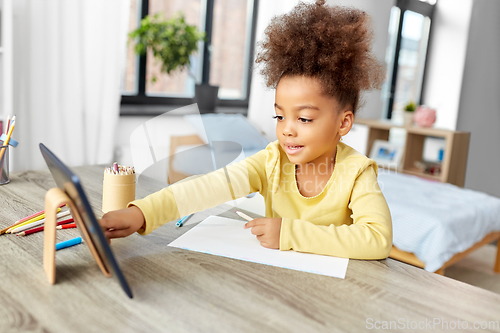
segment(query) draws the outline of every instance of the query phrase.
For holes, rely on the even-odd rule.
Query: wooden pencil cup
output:
[[[99,267],[105,276],[109,277],[112,275],[105,267],[95,248],[94,244],[91,239],[81,217],[78,212],[75,205],[65,192],[58,188],[52,188],[46,193],[45,200],[45,212],[44,235],[44,250],[43,263],[44,269],[50,283],[54,285],[56,277],[55,253],[57,218],[56,216],[57,210],[61,205],[66,204],[70,210],[73,218],[82,235],[83,241],[86,244]]]
[[[128,203],[135,200],[135,189],[136,187],[135,174],[123,175],[110,174],[105,172],[104,174],[103,187],[102,210],[103,213],[126,208]]]

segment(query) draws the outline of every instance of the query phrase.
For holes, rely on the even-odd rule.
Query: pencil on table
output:
[[[10,229],[20,224],[29,220],[37,217],[45,213],[44,209],[43,211],[41,211],[29,216],[17,221],[13,224],[5,228],[0,230],[0,235],[5,233]]]
[[[41,220],[41,219],[45,219],[45,212],[34,217],[15,224],[6,230],[6,233],[9,233],[16,228]],[[62,210],[59,208],[58,207],[57,212],[59,212]]]
[[[57,227],[58,226],[74,222],[74,219],[73,218],[69,218],[69,219],[64,220],[56,223]]]
[[[56,251],[61,249],[65,248],[79,244],[83,241],[81,237],[78,237],[65,241],[55,244]]]
[[[41,210],[43,211],[38,212],[26,217],[21,219],[17,221],[13,224],[5,228],[0,230],[0,235],[4,234],[5,233],[10,229],[21,224],[37,217],[45,214],[45,210]],[[62,204],[58,209],[57,211],[59,212],[61,210],[60,207],[64,207],[65,205],[66,204]]]
[[[7,229],[6,233],[11,233],[11,231],[18,227],[20,227],[40,220],[45,218],[45,213],[40,214],[42,215],[35,216],[35,217],[20,223],[13,226],[8,229]]]
[[[38,220],[22,226],[17,226],[10,230],[10,233],[16,233],[30,229],[34,227],[43,224],[45,221],[45,217],[44,219]],[[56,219],[59,218],[64,217],[70,214],[70,213],[69,209],[68,211],[62,212],[56,215]]]
[[[176,227],[181,227],[184,223],[185,222],[193,216],[195,214],[192,214],[185,216],[180,219],[176,222]]]
[[[13,226],[8,227],[5,229],[5,233],[9,233],[14,229],[17,227],[23,226],[29,223],[31,223],[45,218],[45,214],[43,212],[42,214],[30,219],[23,222],[18,223],[13,225]]]
[[[24,236],[35,233],[39,232],[44,231],[45,226],[40,226],[42,227],[39,227],[24,231],[17,234],[17,236]],[[55,228],[58,230],[65,229],[76,228],[76,223],[69,223],[67,224],[59,225]]]
[[[67,229],[76,228],[76,223],[70,223],[68,224],[60,225],[55,228],[59,230],[63,229]]]
[[[69,219],[65,220],[58,222],[57,221],[57,225],[56,229],[63,229],[72,228],[72,227],[76,228],[76,223],[70,223],[74,221],[73,217]],[[24,231],[17,234],[17,236],[23,236],[42,231],[44,230],[45,226],[41,226],[36,228],[35,228]]]

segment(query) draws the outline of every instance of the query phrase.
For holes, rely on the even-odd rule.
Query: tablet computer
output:
[[[68,195],[68,197],[72,200],[83,223],[83,226],[86,230],[88,234],[88,239],[94,245],[95,251],[105,268],[118,282],[126,294],[131,298],[133,297],[131,290],[105,237],[101,227],[96,218],[92,210],[89,202],[81,184],[79,177],[76,175],[63,163],[44,145],[40,143],[40,150],[58,187]]]

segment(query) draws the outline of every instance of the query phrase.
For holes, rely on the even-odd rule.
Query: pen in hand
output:
[[[247,215],[239,211],[235,211],[238,215],[248,221],[250,221],[254,220],[254,219]]]

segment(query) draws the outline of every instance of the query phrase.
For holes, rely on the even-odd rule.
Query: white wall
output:
[[[434,16],[431,26],[431,37],[429,53],[427,61],[427,72],[424,85],[424,103],[437,109],[436,122],[433,127],[455,130],[459,107],[469,30],[470,18],[473,0],[439,0],[436,5]]]
[[[367,12],[372,17],[372,28],[374,32],[374,38],[372,50],[381,63],[384,63],[388,41],[388,32],[391,10],[391,9],[395,4],[396,0],[329,0],[328,4],[333,5],[350,6],[358,8]],[[362,98],[364,102],[364,106],[358,111],[357,116],[364,118],[375,119],[381,118],[383,105],[381,98],[381,90],[377,90],[366,93]]]
[[[466,55],[457,125],[458,130],[471,132],[465,187],[489,193],[500,198],[500,177],[498,173],[500,162],[500,66],[500,1],[482,0],[475,0],[473,4],[469,36]]]
[[[330,5],[336,5],[353,6],[366,11],[372,18],[372,26],[375,36],[373,49],[375,54],[380,61],[384,60],[386,50],[388,34],[388,28],[391,8],[395,2],[394,0],[330,0],[326,3]],[[251,121],[259,126],[262,131],[267,135],[270,140],[275,140],[275,124],[271,117],[274,113],[274,91],[265,87],[262,77],[255,70],[252,81],[248,116]],[[260,1],[256,34],[256,40],[261,40],[264,31],[273,16],[282,14],[291,10],[299,1],[281,0],[273,1]],[[365,103],[365,107],[359,110],[359,115],[364,118],[380,118],[382,107],[382,103],[380,97],[380,91],[367,93],[364,97]]]
[[[274,90],[267,88],[262,77],[254,67],[252,75],[251,89],[249,101],[248,119],[254,124],[272,141],[276,139],[275,132],[275,127],[273,119],[271,118],[274,114]],[[256,42],[261,41],[264,34],[264,31],[270,21],[274,16],[283,14],[291,10],[299,1],[297,0],[276,0],[272,1],[259,1],[258,16],[256,30]],[[258,51],[258,48],[255,48],[255,55]]]

